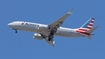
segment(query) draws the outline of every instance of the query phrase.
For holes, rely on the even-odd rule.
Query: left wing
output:
[[[45,39],[45,40],[54,47],[55,40],[54,42],[53,39],[49,41],[47,36]]]
[[[48,35],[50,34],[46,33],[42,33],[44,32],[40,33],[43,38],[51,45],[54,47],[54,45],[55,41],[53,41],[53,37],[52,36],[51,40],[47,40],[49,39]]]

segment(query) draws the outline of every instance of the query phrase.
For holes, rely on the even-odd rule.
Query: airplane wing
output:
[[[54,42],[53,39],[49,41],[47,36],[45,39],[48,43],[54,47],[55,40]]]
[[[46,33],[46,34],[42,32],[43,33],[40,33],[43,38],[51,45],[54,47],[55,40],[54,42],[53,40],[53,36],[49,42],[48,38],[49,39],[48,35],[50,34]]]
[[[52,27],[51,28],[55,27],[59,28],[63,23],[66,18],[70,15],[72,14],[73,8],[69,11],[69,12],[60,18],[56,21],[49,25],[48,27]]]
[[[53,41],[54,34],[56,33],[58,28],[62,25],[64,21],[68,16],[72,14],[73,9],[72,8],[69,12],[62,17],[60,18],[56,21],[49,25],[48,26],[48,32],[50,33],[42,33],[42,35],[47,42],[53,46],[54,46],[55,41]]]

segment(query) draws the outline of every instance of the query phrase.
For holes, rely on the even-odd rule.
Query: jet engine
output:
[[[44,38],[40,35],[42,34],[36,33],[35,33],[33,37],[35,39],[42,40]]]

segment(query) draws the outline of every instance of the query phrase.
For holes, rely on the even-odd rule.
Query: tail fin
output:
[[[81,28],[86,28],[90,30],[90,28],[91,30],[94,23],[95,19],[96,18],[90,18],[86,23],[81,26]]]
[[[88,39],[90,39],[93,32],[95,30],[99,27],[97,26],[93,28],[92,29],[95,19],[96,18],[90,18],[89,20],[78,29],[75,31],[86,35]]]

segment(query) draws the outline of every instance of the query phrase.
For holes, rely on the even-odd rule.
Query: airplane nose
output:
[[[12,23],[9,23],[8,26],[12,26]]]

